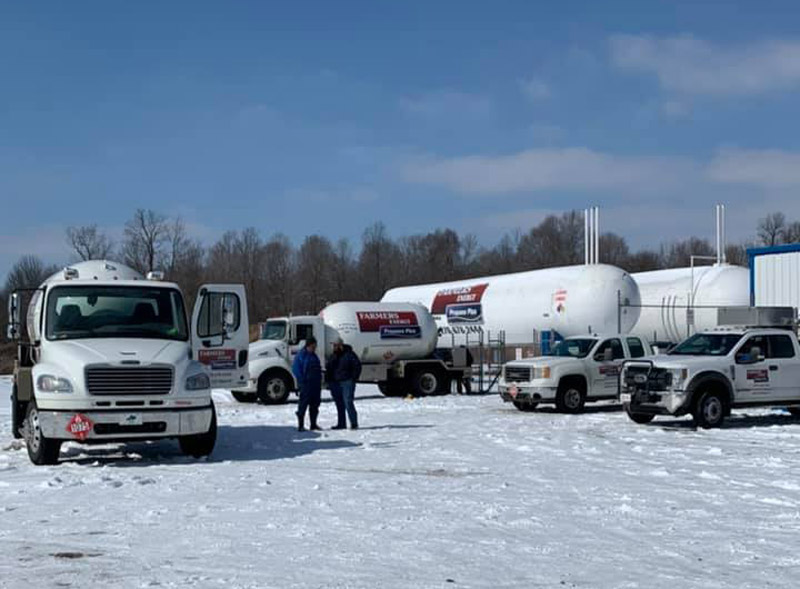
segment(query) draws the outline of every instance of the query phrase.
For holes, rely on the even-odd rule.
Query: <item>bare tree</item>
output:
[[[266,295],[265,293],[266,309],[264,318],[271,316],[284,315],[293,311],[295,285],[292,279],[294,274],[295,253],[289,240],[285,235],[276,234],[264,246],[265,257]]]
[[[600,260],[602,263],[614,265],[624,268],[628,263],[630,255],[628,246],[624,238],[613,233],[603,233],[599,239],[599,248]]]
[[[58,271],[58,266],[50,265],[45,264],[40,258],[32,255],[24,255],[12,267],[7,276],[5,284],[5,291],[10,292],[15,289],[26,288],[36,288],[49,276]]]
[[[155,270],[162,261],[163,249],[168,238],[169,224],[165,216],[148,209],[137,209],[132,219],[127,222],[124,231],[125,238],[122,245],[121,254],[125,262],[130,266],[143,273]]]
[[[768,215],[764,218],[760,219],[757,230],[759,238],[764,245],[773,246],[782,242],[786,225],[786,219],[784,214],[780,212],[776,212]]]
[[[783,239],[784,243],[800,243],[800,222],[796,221],[789,224],[784,231]]]
[[[383,294],[394,278],[393,267],[398,268],[398,252],[397,247],[388,236],[387,228],[383,223],[379,222],[367,228],[363,233],[361,253],[359,257],[359,279],[364,287],[363,291],[365,300],[378,300]]]
[[[67,241],[80,260],[94,260],[105,259],[109,257],[113,250],[113,243],[111,239],[99,230],[96,224],[82,226],[71,226],[66,229]]]

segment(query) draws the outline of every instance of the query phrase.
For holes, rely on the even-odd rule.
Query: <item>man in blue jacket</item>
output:
[[[297,414],[298,420],[298,431],[304,431],[304,421],[307,408],[309,412],[311,430],[320,430],[317,421],[321,399],[322,373],[320,361],[316,353],[317,343],[315,337],[309,337],[301,351],[297,354],[293,363],[292,369],[299,385],[299,398]]]
[[[361,373],[361,363],[351,346],[344,344],[340,338],[334,342],[334,356],[336,360],[332,363],[333,373],[331,380],[341,396],[342,404],[337,403],[338,421],[336,429],[344,429],[346,425],[344,412],[345,410],[350,422],[350,427],[354,430],[358,429],[358,416],[354,402],[354,397],[356,385]]]

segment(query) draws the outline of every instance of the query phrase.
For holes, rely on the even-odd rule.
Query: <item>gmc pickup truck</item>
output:
[[[648,423],[657,415],[683,416],[690,413],[700,428],[720,427],[733,408],[756,406],[785,405],[794,414],[800,414],[800,347],[796,334],[789,329],[756,327],[728,327],[698,333],[690,337],[671,350],[668,354],[650,359],[625,362],[620,379],[620,399],[629,417],[637,423]]]
[[[625,335],[589,335],[567,338],[557,343],[547,356],[513,361],[505,364],[499,383],[499,388],[502,399],[513,404],[519,411],[533,411],[540,403],[554,403],[559,411],[570,413],[581,413],[586,402],[617,398],[618,391],[618,376],[623,360],[648,356],[650,352],[647,342],[637,336]]]

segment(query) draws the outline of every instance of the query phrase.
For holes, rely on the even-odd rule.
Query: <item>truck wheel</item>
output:
[[[257,394],[251,393],[247,393],[239,391],[231,391],[232,395],[237,402],[244,403],[253,403],[258,399]]]
[[[628,408],[626,406],[626,412],[629,418],[634,422],[638,424],[648,424],[656,417],[652,414],[640,413],[633,412]]]
[[[404,396],[406,388],[402,381],[383,381],[378,383],[379,390],[385,397],[393,397]]]
[[[438,371],[430,369],[422,369],[414,374],[412,382],[412,388],[414,396],[431,396],[441,392],[444,379]]]
[[[537,408],[538,404],[536,403],[522,403],[517,401],[513,401],[513,405],[520,411],[525,412],[533,412]]]
[[[11,402],[11,412],[12,434],[14,439],[20,439],[23,437],[22,430],[24,426],[26,415],[26,403],[17,400],[17,386],[15,383],[12,387]]]
[[[179,438],[179,444],[182,452],[195,458],[200,458],[211,454],[215,446],[217,435],[217,420],[215,408],[212,402],[212,417],[209,429],[206,433],[187,436],[183,436]]]
[[[720,427],[724,421],[726,412],[725,402],[723,398],[719,393],[711,391],[707,391],[700,394],[696,402],[693,413],[694,420],[697,426],[706,429]]]
[[[38,411],[35,401],[31,401],[28,405],[25,423],[25,434],[27,450],[30,460],[37,465],[53,465],[58,463],[62,441],[47,438],[42,434]]]
[[[586,393],[583,384],[573,380],[563,380],[559,385],[556,396],[556,407],[558,411],[568,413],[579,413],[584,409]]]
[[[261,403],[270,405],[286,403],[290,394],[291,384],[287,378],[278,372],[268,372],[259,377],[257,395],[258,399]]]

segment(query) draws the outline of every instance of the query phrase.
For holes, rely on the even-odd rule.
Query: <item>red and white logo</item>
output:
[[[480,303],[489,283],[483,283],[475,285],[445,289],[437,292],[431,306],[431,313],[435,315],[442,315],[446,313],[447,307],[451,305],[475,303]]]
[[[75,414],[66,425],[66,431],[80,441],[82,441],[86,439],[93,428],[93,423],[87,416],[80,414]]]

